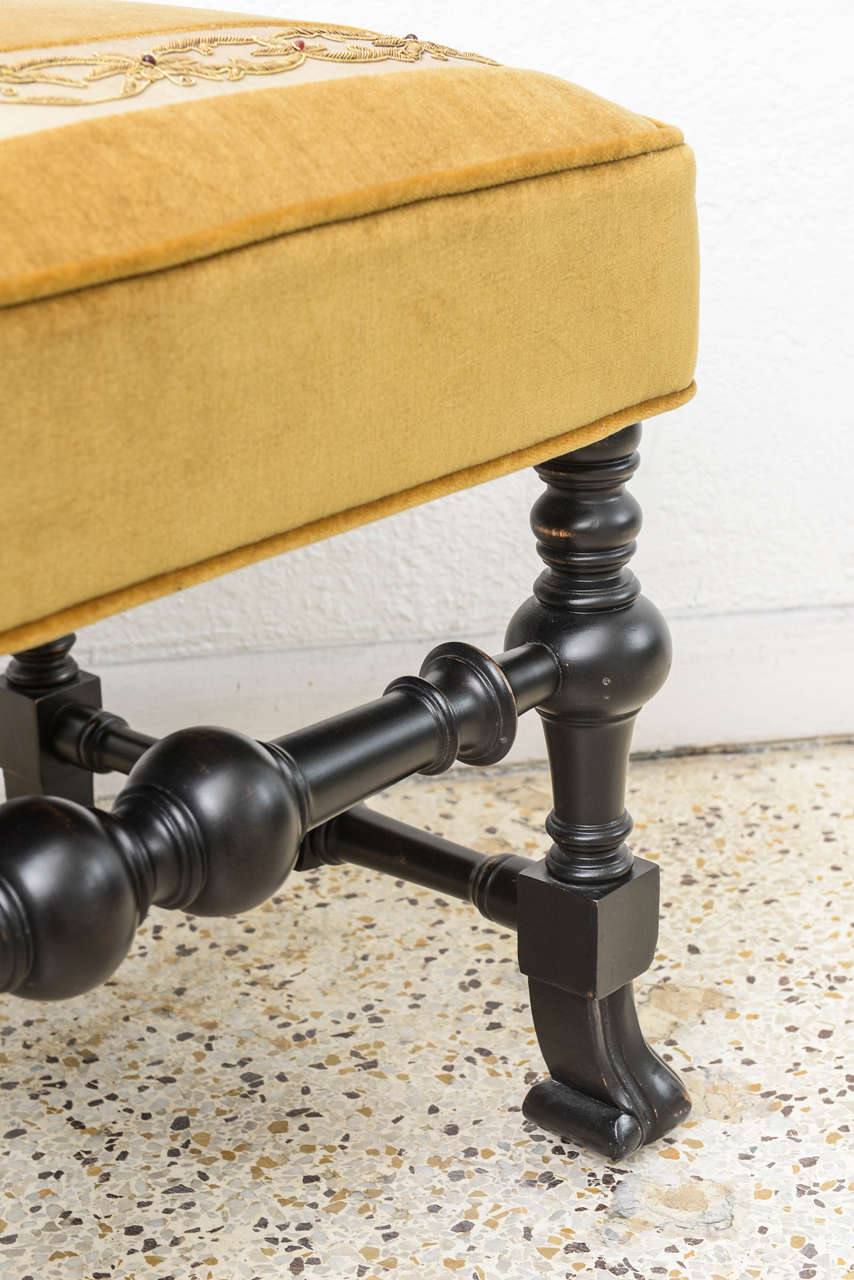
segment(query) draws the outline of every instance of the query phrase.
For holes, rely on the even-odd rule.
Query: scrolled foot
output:
[[[581,1144],[605,1155],[612,1161],[618,1161],[634,1151],[643,1144],[643,1130],[635,1117],[610,1106],[553,1079],[549,1078],[538,1083],[528,1092],[523,1104],[523,1113],[526,1118],[549,1132]]]
[[[664,1135],[688,1115],[691,1104],[681,1080],[648,1045],[639,1026],[631,982],[601,1000],[580,996],[535,979],[530,980],[531,1005],[537,1035],[551,1078],[535,1085],[524,1100],[524,1114],[547,1130],[596,1149],[615,1160]]]

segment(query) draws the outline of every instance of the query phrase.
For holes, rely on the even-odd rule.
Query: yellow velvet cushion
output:
[[[0,428],[0,651],[20,648],[199,580],[579,446],[690,398],[696,347],[697,259],[692,157],[678,130],[621,108],[554,76],[503,67],[411,37],[390,38],[352,29],[106,0],[5,0],[0,10],[0,359],[4,376]]]

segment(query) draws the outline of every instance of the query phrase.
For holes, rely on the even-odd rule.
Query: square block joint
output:
[[[543,861],[519,873],[517,883],[517,918],[519,966],[523,973],[583,997],[601,999],[645,972],[652,962],[658,937],[659,867],[647,860],[635,858],[630,873],[618,882],[581,885],[564,883],[551,875]]]
[[[97,676],[81,671],[72,681],[41,693],[32,693],[16,687],[0,674],[0,767],[3,771],[7,799],[36,795],[54,795],[91,807],[94,799],[92,775],[84,769],[56,758],[44,746],[50,739],[52,723],[59,709],[70,701],[97,708],[101,707],[101,684]]]

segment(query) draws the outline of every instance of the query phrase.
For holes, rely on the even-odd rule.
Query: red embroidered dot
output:
[[[297,50],[301,51],[305,49],[305,41],[301,39],[294,40],[294,46]]]

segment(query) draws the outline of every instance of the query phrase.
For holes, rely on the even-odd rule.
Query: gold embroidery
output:
[[[137,96],[159,82],[166,81],[179,87],[193,87],[200,81],[236,82],[248,76],[275,75],[294,70],[310,60],[350,63],[372,63],[390,60],[411,63],[420,62],[425,55],[439,62],[460,59],[498,66],[492,59],[407,36],[401,38],[327,26],[289,25],[270,36],[205,33],[169,40],[140,55],[115,53],[59,54],[33,57],[15,64],[0,64],[0,103],[68,106],[104,103]],[[203,61],[220,48],[253,46],[250,58],[232,57],[222,62]],[[22,93],[19,86],[48,85],[79,92],[75,94]],[[107,86],[111,91],[99,94],[94,86],[121,77],[121,86]]]

